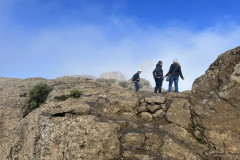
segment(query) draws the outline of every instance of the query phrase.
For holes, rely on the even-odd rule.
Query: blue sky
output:
[[[54,78],[66,75],[71,75],[90,74],[96,76],[104,72],[113,71],[120,71],[130,78],[139,68],[143,70],[142,77],[149,80],[153,84],[152,72],[158,60],[164,61],[164,74],[168,71],[173,59],[177,57],[181,64],[185,80],[180,82],[180,90],[190,89],[194,80],[205,72],[209,65],[222,53],[232,48],[239,46],[240,38],[240,10],[239,12],[240,1],[234,0],[200,0],[127,0],[0,0],[0,52],[1,56],[0,65],[0,77],[13,77],[20,78],[35,77]],[[167,88],[166,81],[163,88]]]

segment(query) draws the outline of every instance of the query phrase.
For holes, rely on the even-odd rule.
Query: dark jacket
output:
[[[176,63],[173,63],[170,67],[169,71],[166,75],[167,77],[170,73],[172,77],[173,76],[179,76],[180,75],[183,80],[182,70],[181,72],[181,66]],[[176,71],[175,69],[176,67]]]
[[[157,64],[155,70],[153,71],[153,75],[154,79],[157,79],[157,77],[161,77],[158,79],[163,79],[163,73],[162,66],[159,64]]]
[[[137,73],[133,75],[133,81],[135,81],[139,82],[140,81],[140,77],[138,71]],[[138,81],[138,79],[139,79],[139,80]]]

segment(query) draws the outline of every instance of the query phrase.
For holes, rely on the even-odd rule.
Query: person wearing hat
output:
[[[171,76],[169,82],[168,92],[171,92],[172,88],[172,84],[174,83],[175,88],[175,92],[180,92],[178,91],[178,87],[179,75],[182,79],[183,81],[184,79],[184,78],[182,74],[181,67],[181,65],[179,64],[177,59],[174,59],[173,62],[173,64],[171,64],[169,71],[165,76],[165,77],[170,76]]]
[[[156,67],[153,72],[153,75],[156,85],[154,92],[156,95],[158,91],[160,95],[161,93],[162,95],[162,84],[164,77],[163,79],[163,74],[162,65],[163,65],[162,61],[159,61],[156,66]]]
[[[142,71],[140,70],[139,69],[137,73],[133,75],[132,80],[134,82],[136,91],[137,93],[139,90],[139,86],[140,78],[139,74],[140,75]]]

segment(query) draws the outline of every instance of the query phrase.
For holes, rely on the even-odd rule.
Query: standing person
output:
[[[169,82],[169,85],[168,92],[171,92],[173,82],[174,82],[175,90],[175,92],[179,92],[178,90],[178,86],[179,76],[179,74],[183,81],[184,79],[184,78],[182,74],[181,67],[181,65],[179,64],[177,59],[174,59],[173,62],[173,64],[171,64],[169,71],[165,76],[166,77],[169,75],[171,75]]]
[[[140,78],[139,74],[140,75],[142,71],[140,70],[139,69],[137,73],[133,75],[132,80],[134,82],[136,91],[137,93],[139,90],[139,86]]]
[[[153,76],[155,80],[156,86],[154,92],[156,95],[157,93],[158,90],[160,95],[162,93],[162,89],[163,75],[162,65],[163,65],[162,61],[159,61],[156,66],[155,70],[153,72]]]

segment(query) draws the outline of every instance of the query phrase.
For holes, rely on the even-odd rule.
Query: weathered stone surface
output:
[[[161,104],[161,108],[165,111],[167,111],[167,107],[166,104]]]
[[[231,74],[230,81],[226,86],[222,87],[221,91],[219,92],[219,96],[223,99],[235,106],[238,107],[240,106],[240,75],[240,61],[234,68],[234,72]]]
[[[194,104],[191,107],[196,115],[193,120],[197,129],[194,133],[198,135],[204,136],[211,145],[215,148],[210,151],[206,151],[206,155],[210,157],[215,153],[224,153],[222,154],[217,154],[216,157],[220,159],[240,159],[239,140],[239,136],[240,131],[239,129],[240,123],[239,119],[240,115],[240,108],[239,110],[240,102],[239,95],[240,91],[239,78],[240,47],[231,50],[226,52],[218,57],[216,61],[211,65],[204,75],[195,80],[193,85],[191,102]]]
[[[208,117],[212,115],[212,114],[209,113],[213,113],[216,112],[212,109],[209,109],[207,105],[203,106],[204,105],[197,105],[195,106],[194,106],[193,110],[196,115],[204,117]],[[206,112],[206,110],[209,110],[209,112]]]
[[[151,152],[156,154],[157,156],[159,153],[162,142],[161,137],[159,135],[152,133],[146,133],[145,149],[151,151]]]
[[[135,160],[155,160],[155,158],[148,155],[141,154],[137,154],[131,151],[124,151],[123,157],[128,159]]]
[[[135,129],[139,127],[139,125],[133,122],[129,122],[128,125],[129,127]]]
[[[99,77],[99,78],[110,79],[114,79],[120,81],[126,81],[127,80],[125,76],[120,72],[105,72],[107,73],[102,73]]]
[[[193,153],[189,150],[183,146],[180,145],[174,142],[170,137],[166,136],[164,138],[163,146],[162,146],[160,151],[162,154],[167,156],[168,157],[173,158],[179,160],[202,160],[202,158],[198,156],[199,155]]]
[[[147,121],[152,121],[153,117],[152,114],[151,114],[147,112],[142,112],[140,116],[141,116],[141,118]]]
[[[176,124],[186,129],[191,127],[191,117],[189,105],[189,101],[185,99],[177,99],[179,100],[174,100],[167,112],[167,114],[166,116],[168,121]]]
[[[46,82],[46,80],[42,78],[37,78],[29,80],[23,80],[11,78],[0,78],[0,132],[0,159],[6,159],[7,153],[9,149],[9,145],[10,141],[14,136],[14,131],[15,133],[17,123],[22,119],[29,110],[28,105],[28,91],[32,85],[33,85],[40,82]],[[20,96],[22,95],[27,95],[27,96]]]
[[[151,97],[147,97],[145,98],[145,102],[149,103],[150,104],[161,104],[165,102],[165,97],[161,96],[155,96]]]
[[[186,92],[177,92],[179,93],[171,92],[167,92],[166,96],[166,100],[170,101],[168,100],[173,101],[175,99],[179,99],[177,98],[182,99],[189,99],[190,97],[190,93]]]
[[[144,144],[145,140],[145,134],[137,133],[131,133],[133,132],[126,134],[123,138],[124,143],[123,145],[124,149],[132,149],[134,150],[138,148],[142,148]]]
[[[239,147],[240,141],[239,136],[237,136],[240,132],[240,128],[235,126],[240,125],[239,119],[240,113],[240,109],[232,106],[228,103],[222,100],[218,99],[218,100],[208,102],[209,107],[214,109],[215,111],[208,109],[205,110],[206,113],[200,116],[201,120],[201,124],[205,129],[203,133],[207,140],[214,144],[217,150],[217,151],[221,152],[236,153],[240,153],[240,149]]]
[[[67,117],[57,117],[52,119],[45,117],[35,115],[37,114],[32,114],[22,121],[17,128],[15,135],[19,135],[11,142],[10,151],[7,158],[12,159],[57,159],[110,159],[119,157],[120,147],[120,142],[117,135],[118,130],[118,126],[116,124],[112,124],[100,122],[93,116],[82,116],[78,117],[73,120]],[[35,127],[37,123],[40,127]],[[36,148],[32,148],[33,144]],[[31,132],[31,134],[27,133]]]
[[[81,115],[89,115],[91,112],[91,107],[87,104],[85,104],[80,101],[73,99],[69,99],[63,102],[48,103],[47,108],[45,107],[42,111],[43,114],[48,114],[52,116],[55,116],[60,115],[64,116],[64,114]]]
[[[147,110],[151,113],[153,114],[154,113],[160,108],[160,105],[147,105]]]
[[[108,114],[116,114],[120,112],[120,108],[116,106],[109,106],[105,108],[104,107],[103,112],[104,112]]]
[[[186,142],[197,145],[197,143],[201,148],[202,146],[203,148],[203,146],[199,144],[198,143],[196,138],[194,137],[193,136],[189,131],[183,128],[176,125],[176,124],[173,123],[168,125],[162,126],[159,127],[159,128],[164,131],[168,133],[168,134],[173,136]]]
[[[233,83],[231,81],[232,81],[237,80],[235,75],[238,71],[238,66],[240,59],[240,47],[238,47],[234,49],[226,52],[218,57],[216,61],[210,65],[210,66],[204,75],[195,80],[194,84],[193,82],[192,93],[196,99],[194,100],[208,99],[211,97],[209,93],[212,91],[216,91],[220,89],[220,90],[229,85]],[[232,79],[230,80],[231,75]],[[234,74],[234,70],[236,71]],[[234,53],[236,54],[231,54]]]
[[[121,129],[123,129],[127,127],[127,123],[124,121],[118,121],[115,123],[119,125]]]
[[[137,108],[137,109],[139,113],[144,112],[148,111],[147,110],[147,107],[146,106],[142,106],[142,105]]]
[[[161,119],[167,114],[161,109],[159,110],[157,110],[153,115],[154,118],[157,119]]]

